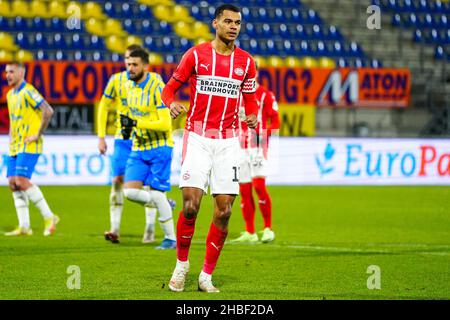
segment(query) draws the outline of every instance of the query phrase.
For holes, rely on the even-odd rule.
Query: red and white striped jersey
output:
[[[193,47],[186,52],[173,75],[174,80],[184,83],[190,79],[190,109],[187,114],[186,125],[186,130],[191,131],[208,138],[229,138],[238,136],[238,104],[241,93],[251,93],[256,91],[256,69],[254,61],[250,54],[236,46],[231,55],[224,55],[217,53],[210,42],[207,42]]]
[[[239,106],[240,134],[239,132],[241,147],[245,149],[250,148],[262,147],[264,149],[267,147],[270,134],[270,130],[279,129],[280,123],[278,109],[278,105],[275,96],[271,91],[260,85],[257,85],[256,93],[256,98],[258,106],[258,116],[257,114],[258,123],[257,128],[249,130],[245,121],[245,115],[243,99],[240,99]],[[270,120],[270,124],[268,124],[268,120]]]

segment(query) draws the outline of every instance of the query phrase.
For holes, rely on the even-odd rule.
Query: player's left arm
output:
[[[267,116],[266,118],[270,120],[270,124],[267,125],[268,134],[269,136],[274,133],[277,133],[280,127],[279,109],[278,104],[274,95],[271,91],[266,95],[265,103],[267,107]]]
[[[246,118],[246,122],[248,127],[252,129],[256,128],[258,122],[257,117],[258,110],[258,106],[255,93],[256,91],[256,67],[253,58],[249,57],[250,61],[249,62],[249,67],[245,78],[242,84],[241,91],[242,89],[242,98],[244,103]]]
[[[34,135],[29,136],[25,138],[25,143],[28,143],[36,141],[41,137],[48,126],[52,117],[54,112],[52,107],[48,103],[40,94],[36,89],[32,88],[25,93],[25,98],[28,103],[33,109],[37,109],[41,110],[41,124],[38,130],[38,132]]]
[[[42,136],[44,132],[47,128],[49,124],[54,112],[53,108],[49,105],[47,101],[43,100],[40,104],[38,108],[42,111],[42,117],[41,124],[39,128],[38,133],[35,135],[28,136],[25,140],[26,143],[28,143],[36,141]]]

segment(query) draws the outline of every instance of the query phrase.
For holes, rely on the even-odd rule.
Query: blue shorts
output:
[[[170,191],[170,181],[171,165],[173,153],[173,148],[165,146],[149,150],[143,151],[132,151],[127,162],[125,177],[125,182],[132,181],[140,181],[144,184],[156,190],[163,191]]]
[[[9,156],[8,163],[7,173],[7,177],[17,176],[29,178],[30,180],[33,173],[40,154],[28,153],[19,153],[14,156]]]
[[[132,140],[114,139],[114,152],[112,157],[112,161],[111,165],[112,169],[112,177],[122,176],[125,174],[126,164],[132,148]]]

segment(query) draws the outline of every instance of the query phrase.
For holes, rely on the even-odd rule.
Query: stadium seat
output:
[[[123,27],[126,32],[130,34],[134,34],[137,33],[136,26],[134,22],[130,19],[127,19],[123,21]]]
[[[119,12],[119,18],[128,17],[134,17],[134,14],[132,8],[129,3],[125,2],[121,4]]]
[[[321,68],[335,68],[336,66],[336,65],[335,61],[329,58],[325,57],[320,57],[318,61],[318,66]]]
[[[288,67],[293,68],[297,68],[301,66],[301,64],[300,59],[294,56],[287,56],[285,60],[285,66]]]
[[[3,49],[7,51],[17,51],[18,49],[19,48],[15,45],[14,40],[10,35],[4,32],[0,32],[0,49]]]
[[[182,52],[186,52],[188,50],[192,47],[192,43],[187,39],[185,38],[181,38],[180,41],[180,48],[179,48]]]
[[[267,61],[267,65],[270,67],[283,67],[284,65],[284,61],[281,57],[277,56],[270,56]]]
[[[154,53],[151,52],[149,55],[149,61],[150,65],[158,65],[162,64],[164,60],[163,59],[161,55]]]
[[[105,58],[102,54],[102,53],[98,51],[94,51],[92,55],[93,61],[104,61],[105,59]]]
[[[56,52],[55,59],[58,60],[67,60],[67,56],[63,51],[59,50]]]
[[[106,14],[107,15],[111,17],[115,17],[116,15],[116,10],[114,4],[110,2],[105,2],[103,8],[103,9]]]
[[[126,42],[125,44],[127,48],[129,46],[135,44],[142,46],[143,44],[142,40],[141,38],[136,36],[131,35],[126,38]]]
[[[14,60],[14,56],[12,52],[6,50],[0,49],[0,62],[8,62]]]
[[[92,34],[103,37],[106,36],[106,31],[102,22],[101,21],[94,18],[90,18],[86,23],[86,25],[85,26],[87,31]]]
[[[49,16],[58,18],[65,19],[69,16],[68,15],[66,12],[66,8],[65,4],[59,1],[55,0],[53,1],[51,1],[48,8],[49,10]]]
[[[33,12],[31,11],[29,6],[28,3],[22,0],[13,0],[11,4],[11,10],[13,15],[16,16],[21,16],[25,18],[29,18],[34,17]]]
[[[170,7],[163,5],[155,5],[157,6],[153,7],[153,13],[156,18],[160,20],[167,20],[168,22],[172,22],[175,20],[170,9]]]
[[[59,18],[55,17],[51,19],[50,28],[52,31],[57,32],[61,32],[61,30],[64,30],[65,26],[63,20]]]
[[[375,59],[371,60],[371,67],[374,68],[381,68],[382,66],[381,62]]]
[[[106,20],[104,24],[104,28],[106,31],[105,35],[110,35],[123,36],[126,34],[122,27],[122,25],[120,21],[115,19],[110,18]]]
[[[150,8],[147,6],[143,4],[140,4],[138,8],[138,13],[137,15],[139,18],[146,19],[152,18],[152,14]]]
[[[16,36],[16,42],[20,48],[27,49],[31,48],[30,47],[30,44],[27,35],[22,32],[18,32]]]
[[[14,17],[14,14],[11,9],[10,2],[5,0],[0,0],[0,16],[3,17]]]
[[[158,48],[156,42],[155,42],[153,37],[149,36],[148,36],[144,38],[144,46],[151,51],[156,51]]]
[[[102,38],[99,38],[99,37],[95,35],[91,35],[90,38],[90,46],[92,49],[99,50],[104,50],[105,48],[105,46]]]
[[[246,23],[245,25],[245,29],[244,27],[243,30],[249,37],[255,37],[256,35],[256,30],[253,23]]]
[[[194,39],[196,38],[193,32],[192,33],[191,25],[186,22],[182,21],[178,21],[174,26],[174,30],[175,32],[178,36],[190,39]]]
[[[336,65],[341,68],[344,68],[348,66],[348,65],[347,61],[343,58],[339,58],[336,62]]]
[[[115,35],[111,35],[106,38],[106,42],[105,42],[107,49],[115,53],[122,54],[125,52],[125,44],[122,38]]]
[[[82,53],[84,52],[78,51],[77,50],[74,54],[74,60],[77,61],[82,61],[86,59],[86,56]]]
[[[48,58],[47,50],[38,50],[36,53],[36,59],[39,60],[48,60],[49,56]]]
[[[149,34],[153,32],[153,26],[149,19],[148,21],[146,18],[146,20],[142,20],[140,26],[140,32],[143,34]],[[134,25],[133,21],[132,22]]]
[[[98,3],[91,1],[85,3],[82,9],[81,13],[84,19],[94,18],[102,20],[107,18],[103,12],[102,8]]]
[[[28,30],[28,27],[27,20],[20,16],[16,16],[13,23],[13,29],[19,31],[24,31]]]
[[[64,36],[59,33],[55,33],[53,39],[53,46],[51,46],[55,49],[65,49],[67,48],[67,44],[65,39]]]
[[[31,52],[23,50],[20,50],[16,52],[15,59],[18,61],[25,62],[29,62],[34,60],[33,54]]]
[[[73,33],[72,36],[71,49],[79,50],[83,50],[85,47],[84,41],[83,40],[78,33]]]
[[[9,22],[8,23],[8,18],[1,16],[0,17],[0,30],[7,31],[11,30],[10,29]]]
[[[257,68],[266,67],[268,63],[266,58],[262,56],[256,55],[253,56]]]
[[[196,37],[200,37],[208,39],[213,39],[213,35],[211,34],[209,30],[209,26],[202,22],[198,21],[197,21],[193,23],[192,27],[192,31]]]
[[[274,41],[272,39],[268,39],[266,43],[266,54],[270,55],[274,55],[279,54],[279,49],[278,51]]]
[[[190,16],[189,11],[187,8],[181,5],[175,5],[171,13],[172,16],[169,18],[170,17],[166,17],[166,20],[171,21],[183,21],[189,23],[193,22],[195,20]]]
[[[305,68],[316,68],[318,63],[316,62],[318,61],[311,57],[305,57],[300,60],[300,67]]]
[[[291,36],[290,31],[286,24],[283,23],[279,25],[279,27],[278,31],[279,35],[283,38],[290,38]]]
[[[420,29],[416,29],[413,36],[413,41],[416,42],[422,42],[422,40],[423,42],[422,33]]]
[[[271,24],[265,23],[262,26],[262,31],[261,36],[266,37],[264,38],[269,38],[273,36],[273,32],[270,25]]]
[[[294,44],[289,40],[284,40],[283,43],[283,51],[284,51],[286,55],[292,55],[296,54],[296,50]]]

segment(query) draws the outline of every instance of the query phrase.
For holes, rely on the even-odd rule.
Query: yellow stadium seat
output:
[[[103,37],[106,35],[106,31],[102,22],[103,21],[98,20],[94,18],[90,18],[86,23],[85,26],[87,31],[92,34]]]
[[[159,65],[163,63],[163,59],[161,55],[153,53],[150,53],[149,56],[149,63],[152,65]]]
[[[335,61],[329,58],[325,57],[321,57],[319,60],[318,65],[319,67],[324,68],[335,68],[336,66],[336,65]]]
[[[189,10],[185,7],[181,5],[175,5],[173,8],[171,17],[172,21],[176,21],[193,22],[194,20],[190,15]],[[173,20],[172,18],[173,16]]]
[[[11,7],[9,1],[4,0],[0,0],[0,16],[5,17],[14,17],[14,15],[11,9]]]
[[[264,57],[255,55],[254,57],[253,55],[254,60],[256,64],[257,68],[264,67],[268,66],[267,65],[267,61]]]
[[[317,61],[314,59],[310,57],[303,57],[300,62],[300,66],[303,68],[313,68],[317,67]]]
[[[38,0],[33,0],[30,5],[30,9],[34,16],[44,18],[50,18],[51,16],[47,6],[46,2]]]
[[[170,17],[172,13],[169,7],[164,5],[156,5],[153,9],[153,13],[154,15],[158,20],[169,21]]]
[[[210,40],[203,38],[197,38],[195,39],[190,39],[193,40],[195,43],[195,45],[201,44],[206,42]]]
[[[0,32],[0,49],[4,49],[8,51],[17,51],[18,49],[17,45],[14,42],[14,41],[13,37],[9,34],[4,32]]]
[[[126,44],[125,46],[127,47],[131,45],[136,44],[142,46],[143,46],[143,43],[141,38],[136,36],[131,35],[126,38]]]
[[[197,21],[192,24],[192,31],[195,35],[197,37],[208,38],[212,38],[212,35],[207,24],[204,23],[199,21]]]
[[[192,33],[191,25],[183,21],[178,21],[174,26],[174,32],[181,37],[187,38],[187,39],[191,40],[197,38],[193,31]]]
[[[105,41],[106,46],[109,50],[113,52],[122,54],[125,53],[126,49],[124,40],[123,39],[123,38],[113,35],[106,38],[106,43]]]
[[[106,17],[104,13],[103,12],[102,8],[99,4],[92,1],[88,1],[90,2],[85,3],[82,13],[84,18],[88,18],[105,19]]]
[[[21,16],[25,18],[30,18],[35,16],[32,11],[31,11],[29,6],[28,3],[22,0],[13,0],[11,4],[11,9],[14,16]]]
[[[284,62],[283,59],[278,56],[270,56],[268,60],[268,66],[271,67],[282,67],[284,66]]]
[[[291,56],[290,56],[285,59],[285,65],[288,67],[292,68],[296,68],[301,66],[301,62],[300,61],[297,57]]]
[[[107,35],[111,35],[122,36],[126,35],[126,32],[123,30],[121,22],[119,20],[113,19],[109,18],[111,19],[107,19],[104,24],[104,28]]]
[[[22,62],[28,62],[33,61],[34,58],[32,53],[28,51],[23,50],[19,50],[16,54],[16,60]]]
[[[59,1],[53,0],[55,1],[51,1],[49,5],[49,16],[52,17],[56,17],[64,19],[68,17],[68,15],[66,11],[66,5],[63,3]]]
[[[14,60],[14,54],[9,51],[4,50],[0,50],[0,62],[9,62]]]
[[[173,6],[175,5],[173,1],[171,0],[138,0],[139,3],[144,4],[151,6],[162,5],[169,6]]]

